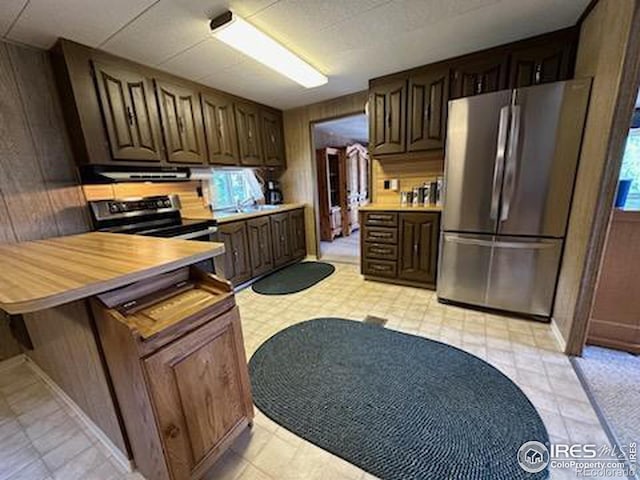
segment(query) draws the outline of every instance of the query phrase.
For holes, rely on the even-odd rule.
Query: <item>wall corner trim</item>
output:
[[[126,455],[117,448],[109,438],[84,412],[33,360],[21,354],[23,360],[38,377],[42,379],[57,397],[72,411],[76,414],[78,419],[98,440],[107,450],[112,456],[114,460],[124,468],[126,472],[131,473],[134,471],[134,464]],[[19,357],[13,357],[10,361]]]
[[[552,317],[550,325],[551,326],[551,330],[557,342],[560,347],[562,352],[568,353],[567,350],[567,342],[562,335],[558,326],[555,320]]]

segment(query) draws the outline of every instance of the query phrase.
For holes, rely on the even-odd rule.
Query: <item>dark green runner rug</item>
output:
[[[254,283],[252,287],[255,292],[265,295],[283,295],[295,293],[306,289],[314,285],[330,275],[335,271],[335,267],[330,264],[322,262],[301,262],[287,267],[263,278]]]
[[[296,324],[274,335],[257,350],[249,362],[255,404],[266,415],[295,434],[385,480],[431,479],[436,480],[494,480],[543,479],[548,477],[548,470],[533,474],[525,472],[518,464],[517,453],[522,444],[533,439],[547,444],[548,437],[544,424],[528,399],[514,383],[491,365],[459,349],[434,341],[355,321],[325,318]]]

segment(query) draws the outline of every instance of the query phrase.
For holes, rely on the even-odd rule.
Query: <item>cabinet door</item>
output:
[[[159,121],[155,93],[144,76],[134,71],[115,66],[94,62],[93,66],[100,104],[106,128],[111,154],[114,160],[160,161],[163,159],[162,144],[159,134]]]
[[[285,166],[285,156],[283,136],[282,116],[273,112],[262,110],[260,116],[262,135],[262,144],[264,160],[265,165],[270,166]]]
[[[275,214],[270,216],[273,244],[273,256],[274,266],[279,266],[289,262],[292,258],[291,241],[290,237],[291,233],[289,212],[282,212],[284,213]]]
[[[168,161],[173,163],[196,164],[204,164],[206,156],[202,112],[198,93],[188,88],[155,80],[159,100],[163,134],[167,151]]]
[[[224,243],[225,247],[224,264],[224,270],[225,278],[235,285],[245,282],[251,278],[251,269],[248,245],[247,230],[246,222],[233,222],[219,225],[217,235],[220,242]]]
[[[450,83],[450,98],[452,99],[469,96],[501,90],[507,88],[507,64],[508,58],[506,53],[502,52],[496,53],[481,53],[476,56],[460,61],[453,65],[450,74],[451,78]]]
[[[405,151],[405,133],[406,81],[402,79],[374,85],[370,88],[369,111],[370,147],[373,155],[382,154],[401,153]]]
[[[398,277],[402,279],[431,284],[435,283],[436,272],[439,219],[438,214],[428,213],[401,213],[399,217],[399,240]]]
[[[253,219],[247,221],[248,239],[252,272],[252,278],[271,271],[273,266],[271,224],[268,216],[264,216]]]
[[[449,83],[449,69],[445,66],[428,68],[411,76],[409,80],[409,105],[407,151],[414,151],[438,149],[444,149],[444,143],[446,128],[446,118]]]
[[[515,50],[511,56],[511,65],[509,83],[510,88],[516,88],[563,80],[570,78],[574,54],[574,37],[565,35],[554,40],[543,42],[539,41],[531,43]]]
[[[290,211],[291,237],[291,242],[292,258],[304,258],[306,254],[305,219],[304,213],[303,209]]]
[[[208,160],[210,164],[225,165],[235,165],[239,164],[238,140],[233,104],[231,99],[222,95],[217,95],[209,93],[201,95],[201,99],[207,148]]]
[[[258,166],[263,164],[263,158],[261,140],[259,131],[260,129],[259,112],[257,106],[247,103],[236,103],[235,108],[236,124],[238,135],[240,161],[242,165],[253,166]]]
[[[177,340],[144,360],[144,364],[167,462],[175,480],[185,480],[199,477],[203,468],[210,465],[219,454],[220,447],[230,432],[244,428],[253,416],[252,403],[238,308],[233,309],[209,322],[202,327]]]

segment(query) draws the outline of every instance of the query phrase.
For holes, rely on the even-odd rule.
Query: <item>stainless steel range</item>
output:
[[[183,219],[180,212],[180,201],[177,195],[163,195],[159,196],[96,201],[89,202],[94,228],[98,231],[114,233],[131,234],[188,240],[207,241],[212,241],[212,236],[217,230],[215,220],[193,220]]]

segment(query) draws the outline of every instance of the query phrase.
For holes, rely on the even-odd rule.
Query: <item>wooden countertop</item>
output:
[[[441,212],[443,207],[434,205],[426,206],[402,206],[398,204],[377,204],[373,203],[363,206],[359,207],[359,211],[381,211],[418,212]]]
[[[283,204],[274,209],[243,213],[235,213],[217,217],[213,211],[211,214],[203,213],[202,215],[190,213],[182,214],[185,218],[198,220],[207,219],[205,220],[215,219],[218,224],[223,224],[268,215],[289,211],[305,207],[304,203],[293,203],[289,204]]]
[[[0,308],[10,314],[18,314],[38,311],[102,293],[143,279],[170,271],[222,254],[224,250],[223,243],[201,242],[107,233],[92,232],[83,234],[15,244],[0,245]]]

